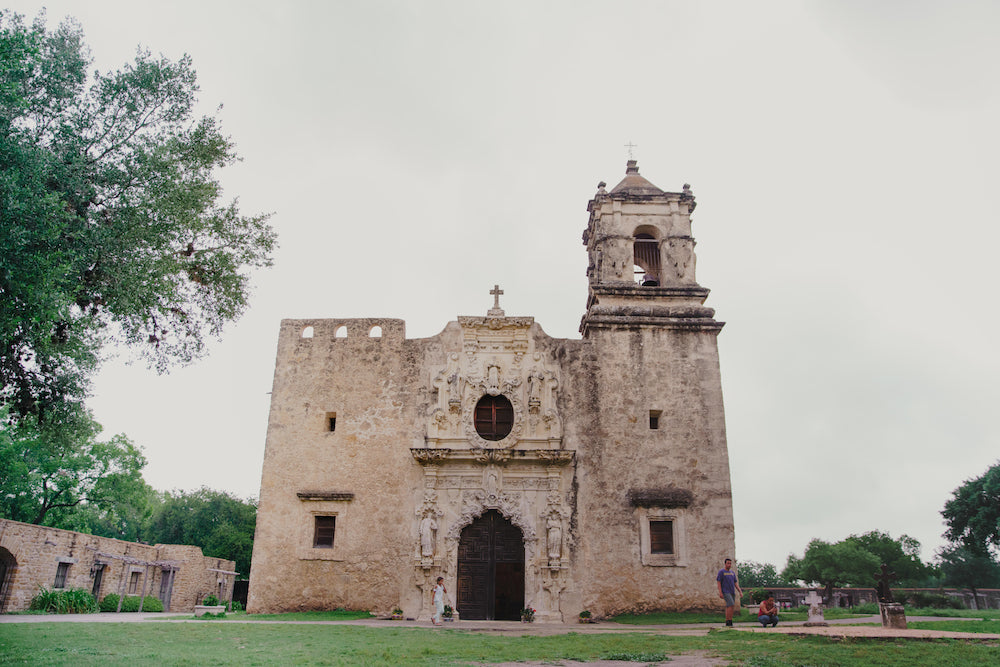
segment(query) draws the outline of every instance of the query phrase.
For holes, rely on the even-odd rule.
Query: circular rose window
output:
[[[475,407],[474,422],[476,431],[484,440],[493,441],[500,441],[512,431],[514,416],[514,409],[509,399],[502,395],[493,396],[487,395],[481,398]]]

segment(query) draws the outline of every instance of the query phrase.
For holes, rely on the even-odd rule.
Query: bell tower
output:
[[[594,329],[622,325],[642,325],[720,329],[723,324],[713,321],[714,310],[703,305],[710,291],[698,285],[695,278],[695,242],[691,234],[691,215],[696,205],[694,196],[686,183],[680,193],[665,192],[640,175],[636,161],[628,160],[625,178],[609,192],[602,181],[593,199],[588,203],[589,221],[583,237],[589,256],[588,274],[589,284],[587,307],[580,329],[586,339]]]

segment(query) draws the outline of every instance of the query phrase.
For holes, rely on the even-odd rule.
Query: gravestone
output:
[[[811,590],[804,601],[809,604],[809,608],[808,617],[805,626],[829,626],[825,620],[823,612],[822,599],[815,590]]]
[[[890,572],[887,565],[883,563],[881,567],[881,572],[875,574],[876,588],[879,604],[880,614],[883,627],[897,629],[907,629],[905,614],[905,610],[902,604],[895,602],[891,592],[890,583],[896,576],[894,572]]]

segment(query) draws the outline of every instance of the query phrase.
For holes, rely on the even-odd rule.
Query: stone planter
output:
[[[224,613],[226,610],[226,605],[213,605],[209,606],[203,605],[195,605],[195,617],[202,616],[209,613],[214,614]]]

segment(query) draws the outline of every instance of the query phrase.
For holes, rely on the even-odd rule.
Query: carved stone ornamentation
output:
[[[439,463],[447,459],[450,450],[443,449],[421,448],[411,448],[411,455],[422,465],[427,465]]]
[[[495,496],[488,496],[484,490],[464,492],[462,496],[462,510],[459,516],[449,528],[446,534],[446,541],[457,542],[460,538],[462,529],[488,510],[495,509],[521,530],[526,546],[534,544],[537,540],[536,532],[531,522],[527,520],[521,508],[521,494],[514,494],[500,493]]]

